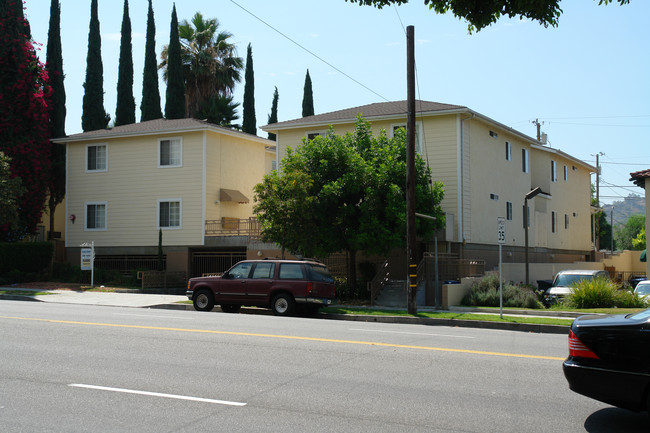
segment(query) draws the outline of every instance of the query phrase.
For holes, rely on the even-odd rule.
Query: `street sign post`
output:
[[[499,284],[500,306],[500,318],[503,319],[503,288],[502,265],[502,246],[505,242],[506,237],[505,226],[505,218],[501,217],[497,217],[497,239],[499,247]]]
[[[90,243],[85,243],[81,244],[81,270],[91,270],[91,287],[94,287],[94,260],[95,256],[94,249],[94,240]]]

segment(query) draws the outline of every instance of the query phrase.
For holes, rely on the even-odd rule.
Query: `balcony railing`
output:
[[[252,217],[247,219],[243,219],[224,217],[220,220],[206,220],[205,227],[205,236],[247,236],[251,239],[258,239],[260,236],[260,225],[256,218]]]

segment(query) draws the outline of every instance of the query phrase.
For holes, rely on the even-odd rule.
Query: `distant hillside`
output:
[[[603,208],[607,216],[607,220],[610,221],[612,205],[614,207],[613,220],[614,226],[621,225],[625,225],[630,216],[638,214],[645,215],[645,197],[637,194],[631,194],[621,201],[616,201],[611,205],[604,205]]]

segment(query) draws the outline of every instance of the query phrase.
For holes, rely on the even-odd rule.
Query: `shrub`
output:
[[[48,267],[52,259],[53,253],[53,247],[51,243],[47,242],[27,242],[23,243],[0,243],[0,276],[12,271],[18,271],[22,273],[37,273],[43,271]]]
[[[566,306],[579,309],[588,308],[609,308],[615,306],[615,300],[617,296],[618,287],[615,283],[607,279],[601,278],[590,279],[583,279],[577,282],[572,285],[572,292],[566,298],[564,302]]]
[[[367,289],[365,284],[359,284],[355,287],[350,286],[345,278],[335,277],[336,293],[336,298],[340,301],[365,301],[369,300],[369,293]]]
[[[493,274],[489,274],[473,284],[468,295],[465,296],[461,302],[462,305],[471,306],[481,306],[500,307],[499,284],[499,280],[497,275]],[[505,307],[526,308],[538,309],[543,307],[534,291],[529,287],[519,286],[507,283],[503,283],[503,304]]]

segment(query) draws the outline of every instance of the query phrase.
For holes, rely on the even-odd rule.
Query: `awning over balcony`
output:
[[[224,202],[228,201],[243,204],[249,203],[249,199],[245,196],[238,190],[226,189],[222,188],[220,191],[220,201]]]

